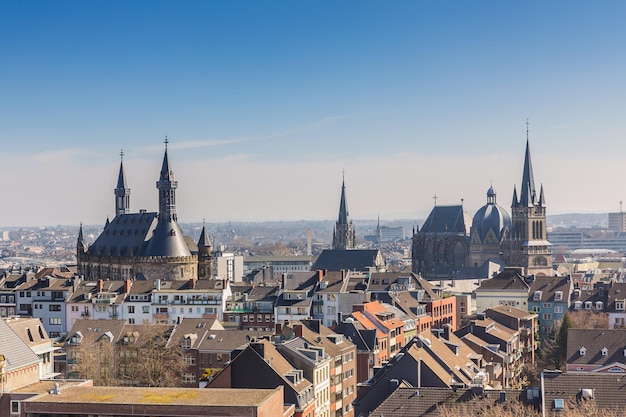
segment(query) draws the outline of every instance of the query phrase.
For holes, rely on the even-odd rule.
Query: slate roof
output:
[[[141,212],[139,213],[119,214],[113,220],[108,223],[93,244],[89,246],[87,253],[91,255],[114,256],[140,256],[145,250],[152,231],[156,227],[157,219],[157,212]]]
[[[445,388],[423,387],[419,388],[403,386],[398,388],[381,404],[369,414],[373,417],[385,416],[386,417],[411,417],[420,416],[439,415],[438,407],[444,406],[450,409],[462,404],[465,410],[472,408],[472,404],[478,407],[484,407],[485,405],[475,393],[470,389],[456,390]],[[521,402],[523,391],[506,389],[508,390],[486,391],[488,394],[488,398],[491,403],[500,403],[500,393],[504,391],[504,402]]]
[[[616,310],[615,300],[626,300],[626,283],[613,283],[608,290],[607,300],[606,305],[606,311],[613,312],[619,311],[624,314],[624,310]]]
[[[4,355],[6,360],[7,371],[13,371],[30,365],[40,363],[40,358],[31,349],[14,331],[4,320],[0,320],[0,353]]]
[[[480,285],[475,291],[488,290],[506,290],[529,291],[530,285],[526,282],[525,278],[515,271],[506,269],[492,278],[481,281]]]
[[[569,297],[571,286],[572,286],[570,278],[566,277],[558,277],[536,276],[533,282],[530,283],[529,301],[542,302],[561,302],[565,304],[569,304]],[[555,300],[555,294],[558,290],[562,292],[562,296],[561,300]],[[541,296],[539,300],[534,299],[534,295],[536,291],[541,291]]]
[[[380,255],[380,250],[358,249],[345,250],[337,249],[327,249],[322,251],[312,268],[314,270],[327,270],[331,271],[350,270],[364,271],[378,266],[377,259]]]
[[[616,363],[621,364],[626,364],[626,358],[625,354],[626,346],[626,329],[616,329],[612,330],[604,329],[569,329],[567,340],[567,364],[591,364],[599,366],[603,366]],[[580,349],[585,347],[585,355],[580,355]],[[602,350],[606,348],[608,353],[602,356]]]
[[[430,213],[419,232],[419,233],[432,234],[436,233],[441,234],[448,233],[464,235],[469,235],[471,223],[471,220],[464,210],[462,205],[451,205],[449,206],[435,206]]]
[[[343,334],[346,338],[356,345],[358,351],[369,351],[374,352],[377,348],[377,330],[365,329],[360,323],[353,321],[345,321],[336,327],[335,326],[334,331],[339,334]]]
[[[565,374],[558,372],[549,372],[543,371],[544,397],[547,413],[554,410],[554,399],[563,399],[565,402],[566,409],[572,405],[576,406],[577,402],[581,399],[582,390],[591,390],[596,405],[600,408],[607,408],[616,411],[622,412],[626,406],[626,379],[623,374],[595,373],[589,373],[585,374],[573,373]]]

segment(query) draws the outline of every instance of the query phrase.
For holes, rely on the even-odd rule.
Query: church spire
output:
[[[536,193],[530,152],[529,141],[527,137],[526,148],[521,188],[520,199],[519,204],[526,207],[529,207],[534,205],[536,201]],[[528,136],[528,126],[527,128],[527,136]]]
[[[349,220],[349,215],[348,213],[345,192],[345,175],[344,173],[342,180],[342,184],[340,204],[339,211],[338,220],[338,224],[347,224]]]
[[[348,249],[354,249],[356,240],[355,233],[352,222],[349,218],[349,213],[347,207],[345,188],[345,173],[342,178],[342,186],[340,203],[338,219],[335,226],[333,236],[333,249],[345,250]]]
[[[130,190],[127,186],[123,165],[123,159],[124,153],[122,149],[120,152],[120,167],[118,177],[117,185],[114,191],[115,199],[115,212],[116,216],[120,214],[125,214],[129,212],[130,208]]]
[[[86,246],[84,238],[83,230],[83,226],[82,221],[80,224],[77,242],[77,251],[81,253],[87,252],[86,251]]]
[[[203,227],[201,232],[200,237],[197,243],[198,248],[208,247],[212,247],[212,242],[211,244],[210,238],[206,230],[206,228],[204,222],[203,223]]]
[[[175,191],[177,187],[177,181],[173,180],[174,176],[171,170],[168,154],[168,148],[167,146],[169,142],[166,135],[164,143],[165,143],[165,149],[163,161],[159,179],[156,184],[156,186],[159,191],[159,221],[171,222],[172,221],[177,221],[175,198]]]

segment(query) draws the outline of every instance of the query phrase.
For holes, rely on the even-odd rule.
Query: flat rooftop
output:
[[[82,404],[87,403],[138,405],[170,405],[201,406],[256,406],[261,404],[274,394],[277,389],[225,389],[175,388],[134,387],[88,387],[72,386],[74,387],[61,388],[59,394],[45,394],[30,398],[26,402]]]

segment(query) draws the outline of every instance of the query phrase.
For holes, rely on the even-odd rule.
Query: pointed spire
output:
[[[204,223],[204,220],[203,223],[203,227],[197,245],[199,248],[202,247],[212,247],[212,245]]]
[[[110,223],[109,216],[107,216],[105,224],[104,228],[105,226],[105,228],[109,226]]]
[[[169,141],[167,137],[166,135],[164,141],[165,145],[165,149],[163,161],[160,175],[160,179],[163,180],[172,180],[173,178],[173,173],[170,168],[170,166],[168,154],[168,145]]]
[[[164,157],[159,179],[156,184],[156,186],[159,191],[159,212],[158,216],[159,221],[168,222],[177,221],[175,191],[177,187],[177,182],[174,181],[173,174],[169,160],[168,151],[168,139],[166,135],[164,143],[165,145]]]
[[[340,204],[338,219],[338,224],[348,224],[348,219],[349,215],[348,213],[346,200],[345,189],[345,172],[344,172],[342,180],[342,186]]]
[[[538,203],[540,207],[544,207],[545,205],[545,200],[544,193],[543,184],[541,184],[540,189],[540,194]]]
[[[531,158],[529,143],[528,139],[527,139],[525,156],[522,182],[521,186],[520,199],[519,204],[528,207],[534,205],[536,198],[536,193]]]
[[[516,186],[514,185],[513,197],[512,199],[511,208],[513,208],[517,207],[519,203],[517,193]]]
[[[86,250],[86,245],[84,240],[83,227],[82,221],[80,224],[78,237],[77,242],[77,250],[80,251],[85,252]]]
[[[115,216],[122,214],[128,213],[130,209],[130,190],[127,186],[123,165],[123,159],[124,153],[122,149],[120,152],[120,166],[117,183],[116,189],[114,190],[115,200]]]

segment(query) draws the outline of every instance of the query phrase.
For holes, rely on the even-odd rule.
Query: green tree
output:
[[[557,364],[558,368],[562,368],[566,365],[567,345],[567,338],[569,329],[572,327],[572,324],[568,313],[565,313],[561,322],[558,332],[556,336],[557,352]]]

